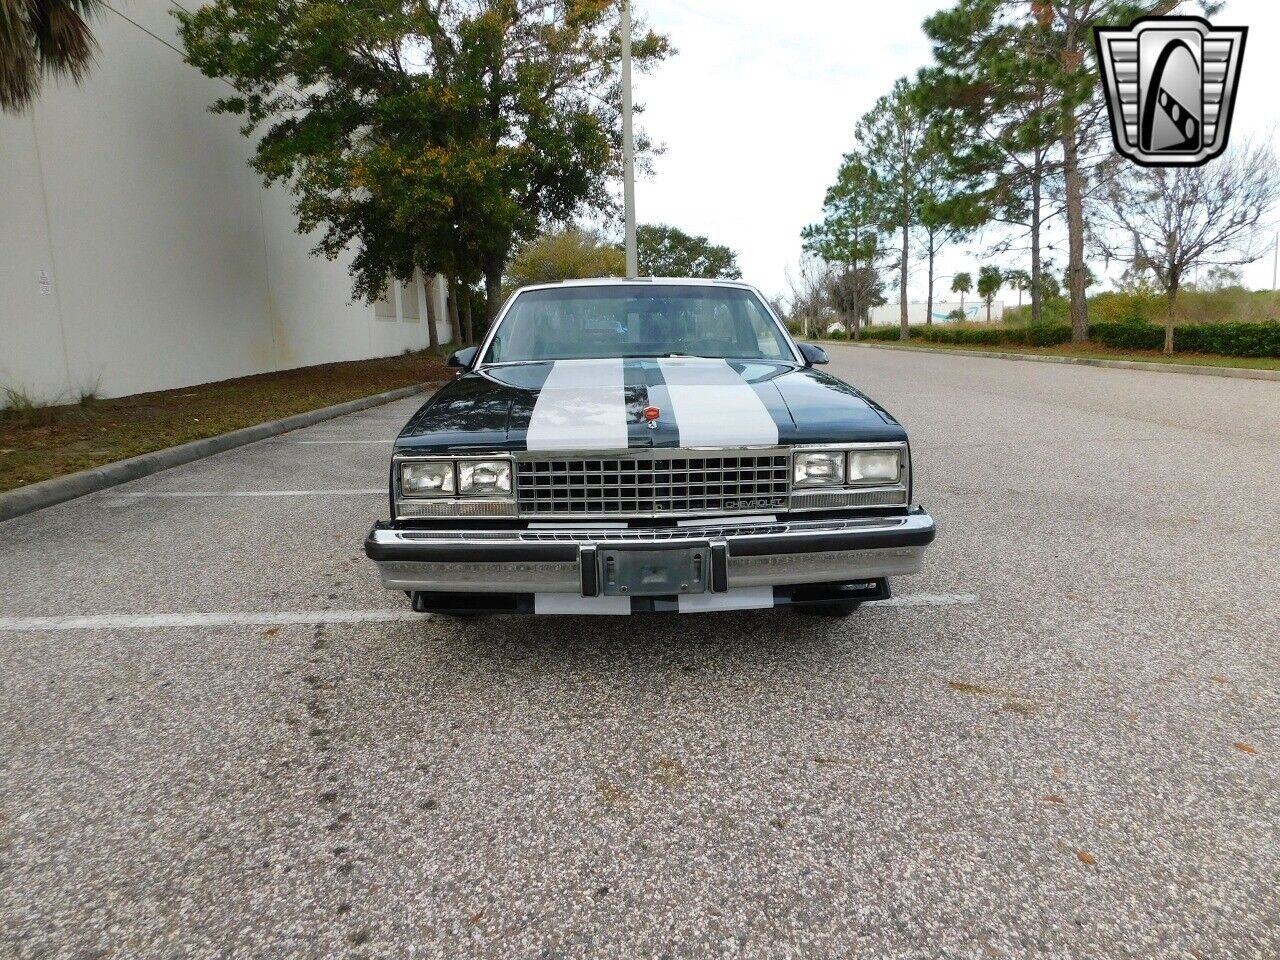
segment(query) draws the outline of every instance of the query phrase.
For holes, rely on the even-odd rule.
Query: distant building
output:
[[[326,362],[391,355],[427,345],[427,291],[436,298],[440,340],[448,340],[442,283],[393,284],[377,306],[352,301],[348,263],[309,256],[314,240],[298,235],[286,190],[265,188],[247,164],[252,144],[238,132],[239,119],[208,113],[209,104],[229,89],[183,63],[175,22],[162,2],[120,6],[135,23],[108,9],[93,23],[100,54],[84,85],[47,83],[41,100],[24,116],[0,115],[0,384],[45,401],[73,400],[84,390],[110,397]]]
[[[875,325],[900,324],[900,306],[897,302],[874,307],[870,314],[870,322]],[[932,323],[955,322],[952,313],[961,309],[960,301],[934,301],[932,312]],[[970,299],[966,298],[963,307],[965,322],[985,322],[987,318],[986,304],[980,299]],[[908,302],[908,316],[910,324],[925,324],[928,305],[924,302]],[[991,304],[991,322],[998,322],[1003,319],[1004,303],[997,300]]]

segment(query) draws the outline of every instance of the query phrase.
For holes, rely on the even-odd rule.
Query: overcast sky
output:
[[[655,29],[668,35],[679,52],[651,74],[636,77],[636,98],[647,107],[641,123],[666,152],[655,159],[653,173],[637,184],[637,209],[640,222],[667,222],[734,248],[745,278],[772,296],[786,290],[785,271],[799,260],[801,227],[820,218],[823,194],[852,143],[853,124],[899,76],[910,75],[930,61],[930,48],[919,25],[930,12],[948,5],[924,0],[799,0],[783,5],[763,0],[633,0],[635,9]],[[1250,136],[1275,137],[1280,81],[1280,5],[1274,0],[1231,0],[1215,22],[1250,27],[1238,95],[1232,143]],[[983,241],[946,252],[938,266],[937,297],[948,291],[952,272],[976,268]],[[1271,286],[1271,257],[1246,269],[1247,285]],[[924,267],[910,275],[910,299],[925,297]],[[1024,253],[1000,258],[1004,267],[1029,267]],[[1061,266],[1066,255],[1049,253]]]

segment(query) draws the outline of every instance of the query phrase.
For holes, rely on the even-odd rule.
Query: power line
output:
[[[185,52],[149,29],[126,15],[122,13],[105,0],[101,0],[101,5],[106,9],[115,14],[127,23],[133,26],[179,55],[183,62],[187,62],[187,56]],[[238,88],[229,80],[224,77],[215,77],[219,80],[238,92]],[[191,13],[188,9],[174,0],[170,0],[171,4],[186,13]],[[282,85],[301,95],[299,90],[291,84],[282,81]]]
[[[162,44],[177,54],[185,60],[187,55],[181,50],[165,39],[113,7],[108,3],[102,1],[102,6],[133,26]],[[179,4],[174,4],[185,11]]]

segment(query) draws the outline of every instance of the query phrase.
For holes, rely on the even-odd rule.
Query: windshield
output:
[[[630,285],[565,287],[520,292],[503,319],[483,361],[487,363],[546,360],[686,356],[733,359],[794,360],[794,356],[781,330],[752,291],[733,287],[634,284]]]

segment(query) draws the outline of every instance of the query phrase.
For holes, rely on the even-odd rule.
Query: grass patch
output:
[[[426,351],[393,357],[313,366],[176,389],[105,400],[88,391],[74,404],[42,406],[18,391],[5,390],[8,409],[0,409],[0,492],[32,483],[276,419],[418,383],[447,379],[448,373],[441,357]]]
[[[968,352],[997,353],[1012,356],[1054,356],[1161,363],[1178,365],[1280,370],[1280,358],[1261,358],[1189,353],[1166,355],[1159,351],[1123,351],[1111,350],[1092,343],[1063,345],[1051,347],[1007,347],[972,345],[935,344],[912,341],[904,344],[893,341],[887,345],[900,349],[914,349],[939,352]]]

